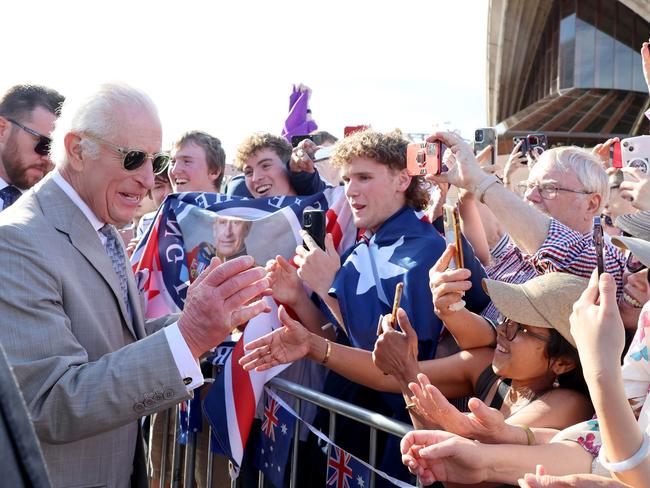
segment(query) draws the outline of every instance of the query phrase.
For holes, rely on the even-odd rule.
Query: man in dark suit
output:
[[[10,206],[26,190],[42,179],[54,167],[49,156],[50,135],[64,99],[59,93],[46,87],[31,85],[18,85],[9,89],[0,100],[0,212]]]

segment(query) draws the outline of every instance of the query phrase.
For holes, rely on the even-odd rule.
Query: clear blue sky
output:
[[[166,144],[188,129],[203,129],[222,139],[230,162],[235,146],[249,133],[256,130],[280,131],[288,109],[288,98],[292,83],[304,82],[313,89],[311,108],[320,127],[341,136],[344,126],[369,123],[381,131],[399,127],[406,131],[427,132],[437,123],[460,129],[465,137],[471,137],[473,128],[485,125],[485,96],[487,0],[357,1],[300,2],[296,1],[177,1],[121,0],[100,2],[55,2],[39,0],[28,2],[6,2],[3,6],[3,68],[0,72],[0,90],[25,82],[46,84],[67,95],[85,85],[107,81],[122,81],[146,90],[160,107]]]

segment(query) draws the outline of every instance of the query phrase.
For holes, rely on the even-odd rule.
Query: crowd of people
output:
[[[295,86],[283,134],[254,133],[242,140],[232,161],[239,174],[226,179],[226,154],[219,139],[202,131],[187,131],[167,154],[162,147],[162,128],[154,102],[144,93],[127,85],[106,84],[84,98],[68,99],[50,88],[28,85],[12,87],[0,100],[0,306],[1,470],[5,486],[145,486],[158,483],[162,431],[152,419],[148,462],[140,419],[189,399],[205,382],[199,361],[235,330],[269,309],[265,296],[279,303],[280,328],[246,345],[247,353],[239,362],[247,370],[261,370],[305,359],[331,371],[317,387],[325,393],[414,425],[399,445],[386,439],[380,466],[392,475],[410,481],[409,471],[425,484],[440,482],[447,486],[488,482],[524,486],[650,486],[650,361],[650,176],[637,168],[610,168],[611,138],[593,148],[553,147],[540,154],[522,153],[516,144],[503,169],[489,164],[489,149],[478,154],[455,132],[435,132],[426,141],[444,143],[446,170],[439,175],[410,176],[406,167],[407,138],[400,132],[359,131],[340,140],[318,129],[308,110],[309,89]],[[203,192],[253,199],[311,195],[341,185],[358,235],[355,243],[340,254],[330,233],[321,249],[308,233],[291,258],[280,255],[261,266],[247,253],[250,220],[220,214],[213,219],[208,239],[186,250],[189,287],[182,313],[148,320],[129,259],[153,222],[157,210],[170,193]],[[444,242],[443,206],[453,186],[461,218],[463,267],[449,265],[462,249]],[[354,453],[368,442],[363,429],[341,422],[336,441]],[[601,257],[594,242],[594,217],[601,217],[606,234]],[[207,444],[199,447],[197,484],[204,487]],[[641,49],[645,76],[650,88],[650,53],[646,42]],[[392,315],[396,282],[404,286],[400,306]],[[316,162],[315,151],[332,145],[328,158]],[[216,463],[217,478],[225,483],[225,463]],[[291,136],[312,134],[293,147]]]

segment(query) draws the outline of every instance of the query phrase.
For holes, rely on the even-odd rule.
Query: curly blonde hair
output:
[[[269,148],[275,152],[283,163],[287,163],[291,157],[292,149],[291,145],[283,138],[270,133],[258,132],[246,138],[238,147],[234,160],[234,165],[238,170],[243,170],[246,160],[256,153],[258,150]]]
[[[353,158],[366,158],[387,166],[396,172],[406,169],[406,155],[407,147],[410,141],[404,138],[399,131],[386,133],[370,130],[358,132],[337,142],[330,158],[330,164],[340,168],[349,165]],[[406,204],[417,210],[424,210],[429,204],[428,184],[423,177],[411,177],[411,181],[405,193]]]

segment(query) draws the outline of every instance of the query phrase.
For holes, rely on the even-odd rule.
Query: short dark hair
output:
[[[214,188],[219,191],[224,177],[226,154],[219,139],[211,135],[201,131],[188,131],[174,144],[174,148],[177,150],[187,143],[191,142],[202,148],[205,152],[208,169],[212,172],[219,170],[219,175],[214,181]]]
[[[334,144],[339,140],[335,136],[330,133],[326,131],[320,130],[316,130],[311,132],[309,135],[312,136],[319,136],[320,139],[319,144],[322,145],[326,143]]]
[[[29,117],[37,107],[41,107],[54,114],[58,117],[65,98],[55,90],[43,86],[35,85],[16,85],[9,89],[0,100],[0,116],[7,118],[13,118],[21,121]]]

